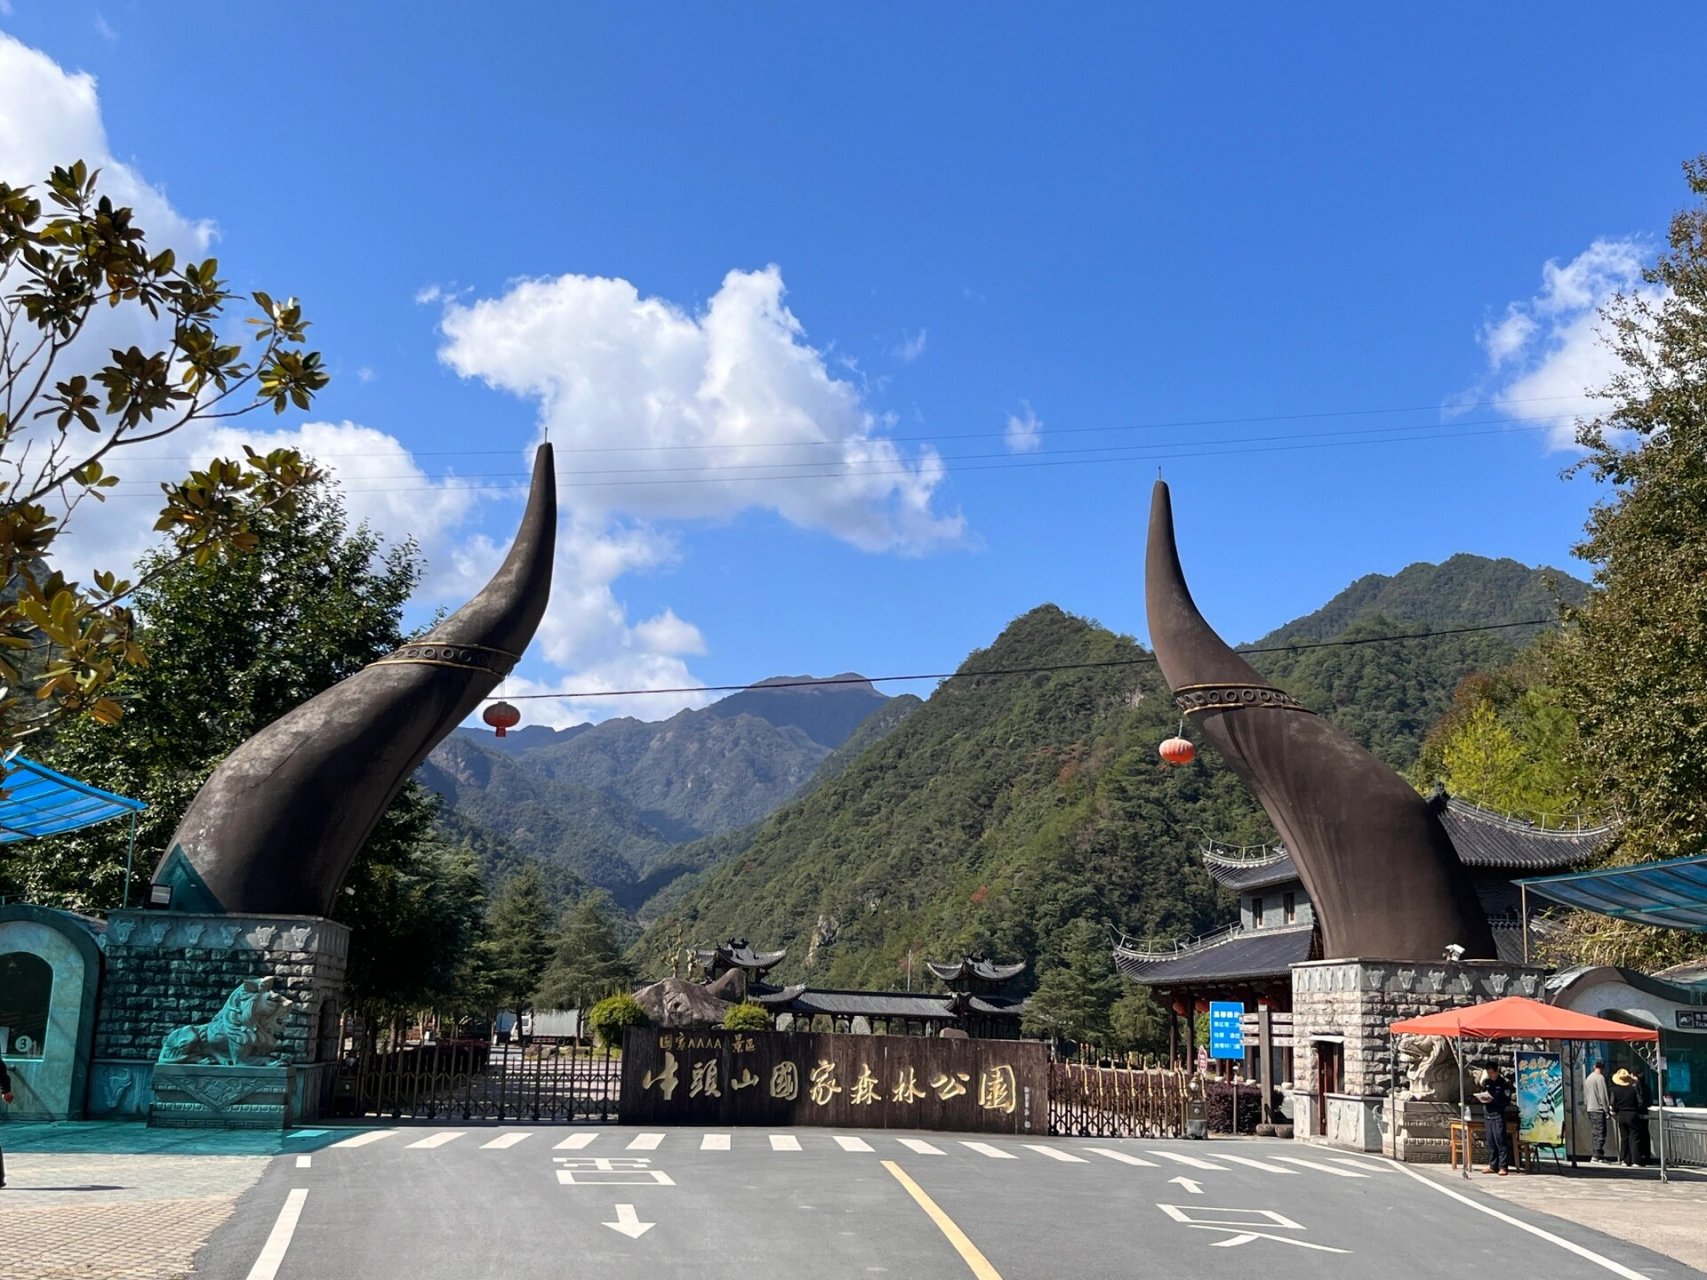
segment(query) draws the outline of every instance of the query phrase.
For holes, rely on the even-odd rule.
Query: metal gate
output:
[[[615,1121],[620,1089],[620,1057],[610,1049],[587,1050],[568,1045],[493,1045],[480,1041],[455,1041],[435,1044],[360,1051],[345,1060],[336,1077],[334,1114],[347,1117],[372,1116],[393,1119],[434,1119],[473,1122],[567,1123],[574,1121]]]
[[[1057,1061],[1050,1066],[1050,1132],[1058,1135],[1107,1138],[1176,1138],[1185,1136],[1188,1094],[1186,1073],[1180,1071],[1099,1066]]]

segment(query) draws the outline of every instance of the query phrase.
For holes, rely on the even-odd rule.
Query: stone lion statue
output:
[[[1447,1038],[1439,1036],[1417,1035],[1400,1035],[1395,1046],[1406,1073],[1406,1088],[1403,1096],[1422,1101],[1457,1101],[1458,1069]]]
[[[281,1060],[277,1055],[277,1040],[283,1019],[296,1004],[275,990],[274,977],[244,980],[230,995],[219,1012],[209,1023],[181,1027],[166,1035],[156,1062],[163,1064],[208,1064],[232,1066],[277,1065]]]

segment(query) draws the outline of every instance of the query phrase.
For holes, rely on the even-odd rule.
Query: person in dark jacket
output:
[[[1498,1066],[1487,1068],[1482,1091],[1476,1096],[1483,1102],[1485,1131],[1489,1158],[1488,1173],[1506,1177],[1512,1166],[1512,1157],[1505,1112],[1512,1099],[1512,1092],[1509,1084],[1504,1079]]]
[[[13,1101],[12,1084],[9,1072],[3,1060],[0,1058],[0,1102],[10,1105]],[[0,1150],[0,1189],[6,1186],[5,1177],[3,1150]]]
[[[1624,1067],[1614,1073],[1610,1092],[1612,1110],[1618,1125],[1620,1141],[1620,1160],[1626,1166],[1645,1166],[1650,1162],[1647,1115],[1650,1104],[1644,1082]]]

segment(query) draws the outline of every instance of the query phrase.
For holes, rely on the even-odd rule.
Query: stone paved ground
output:
[[[1671,1170],[1672,1181],[1661,1183],[1657,1169],[1627,1170],[1621,1167],[1583,1165],[1576,1169],[1497,1177],[1476,1171],[1466,1183],[1459,1174],[1438,1165],[1409,1167],[1437,1175],[1455,1189],[1481,1193],[1577,1223],[1667,1255],[1707,1274],[1707,1172],[1694,1169]]]
[[[232,1154],[114,1151],[115,1138],[96,1126],[6,1126],[0,1132],[5,1151],[7,1187],[0,1191],[0,1280],[173,1280],[190,1275],[193,1254],[231,1214],[240,1195],[259,1179],[273,1153]],[[133,1145],[146,1145],[147,1130],[123,1125]]]

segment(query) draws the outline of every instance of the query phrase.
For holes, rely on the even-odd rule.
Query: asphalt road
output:
[[[525,1277],[913,1277],[928,1280],[1174,1276],[1315,1280],[1325,1276],[1458,1280],[1516,1271],[1560,1280],[1698,1276],[1680,1263],[1572,1224],[1469,1194],[1466,1201],[1390,1163],[1277,1141],[1146,1142],[800,1130],[719,1134],[598,1127],[475,1127],[305,1134],[299,1155],[281,1155],[198,1257],[196,1275],[214,1280],[471,1280]]]

